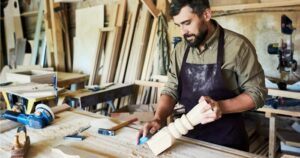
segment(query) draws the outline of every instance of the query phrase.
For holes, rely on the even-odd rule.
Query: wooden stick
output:
[[[130,124],[138,120],[136,117],[134,118],[133,118],[129,120],[119,124],[109,129],[110,130],[115,131]]]

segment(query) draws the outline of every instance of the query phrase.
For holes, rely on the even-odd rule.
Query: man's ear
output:
[[[205,10],[202,15],[204,16],[202,17],[206,20],[204,21],[209,21],[211,19],[212,15],[211,9],[209,8],[205,9]]]

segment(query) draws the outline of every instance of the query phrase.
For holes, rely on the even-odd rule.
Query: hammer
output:
[[[133,118],[129,120],[115,126],[109,129],[105,129],[101,128],[98,129],[98,133],[104,135],[113,136],[115,135],[115,131],[125,126],[127,126],[127,125],[132,123],[138,120],[136,117],[134,118]]]

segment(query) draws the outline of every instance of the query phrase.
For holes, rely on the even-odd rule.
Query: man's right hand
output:
[[[150,131],[150,134],[153,134],[157,132],[157,129],[158,131],[161,127],[161,120],[157,119],[155,119],[153,120],[148,122],[144,125],[142,129],[139,130],[137,137],[137,144],[139,143],[139,139],[142,137],[143,137],[147,136]]]

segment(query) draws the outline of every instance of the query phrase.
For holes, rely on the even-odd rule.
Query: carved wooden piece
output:
[[[175,122],[171,123],[167,126],[162,129],[150,139],[147,143],[149,147],[156,156],[174,144],[176,139],[178,139],[183,135],[187,134],[188,131],[193,129],[194,127],[200,123],[199,115],[201,108],[201,106],[204,106],[208,103],[203,99],[204,100],[201,99],[197,105],[189,112],[188,111],[187,115],[183,114],[181,118],[176,119]]]

